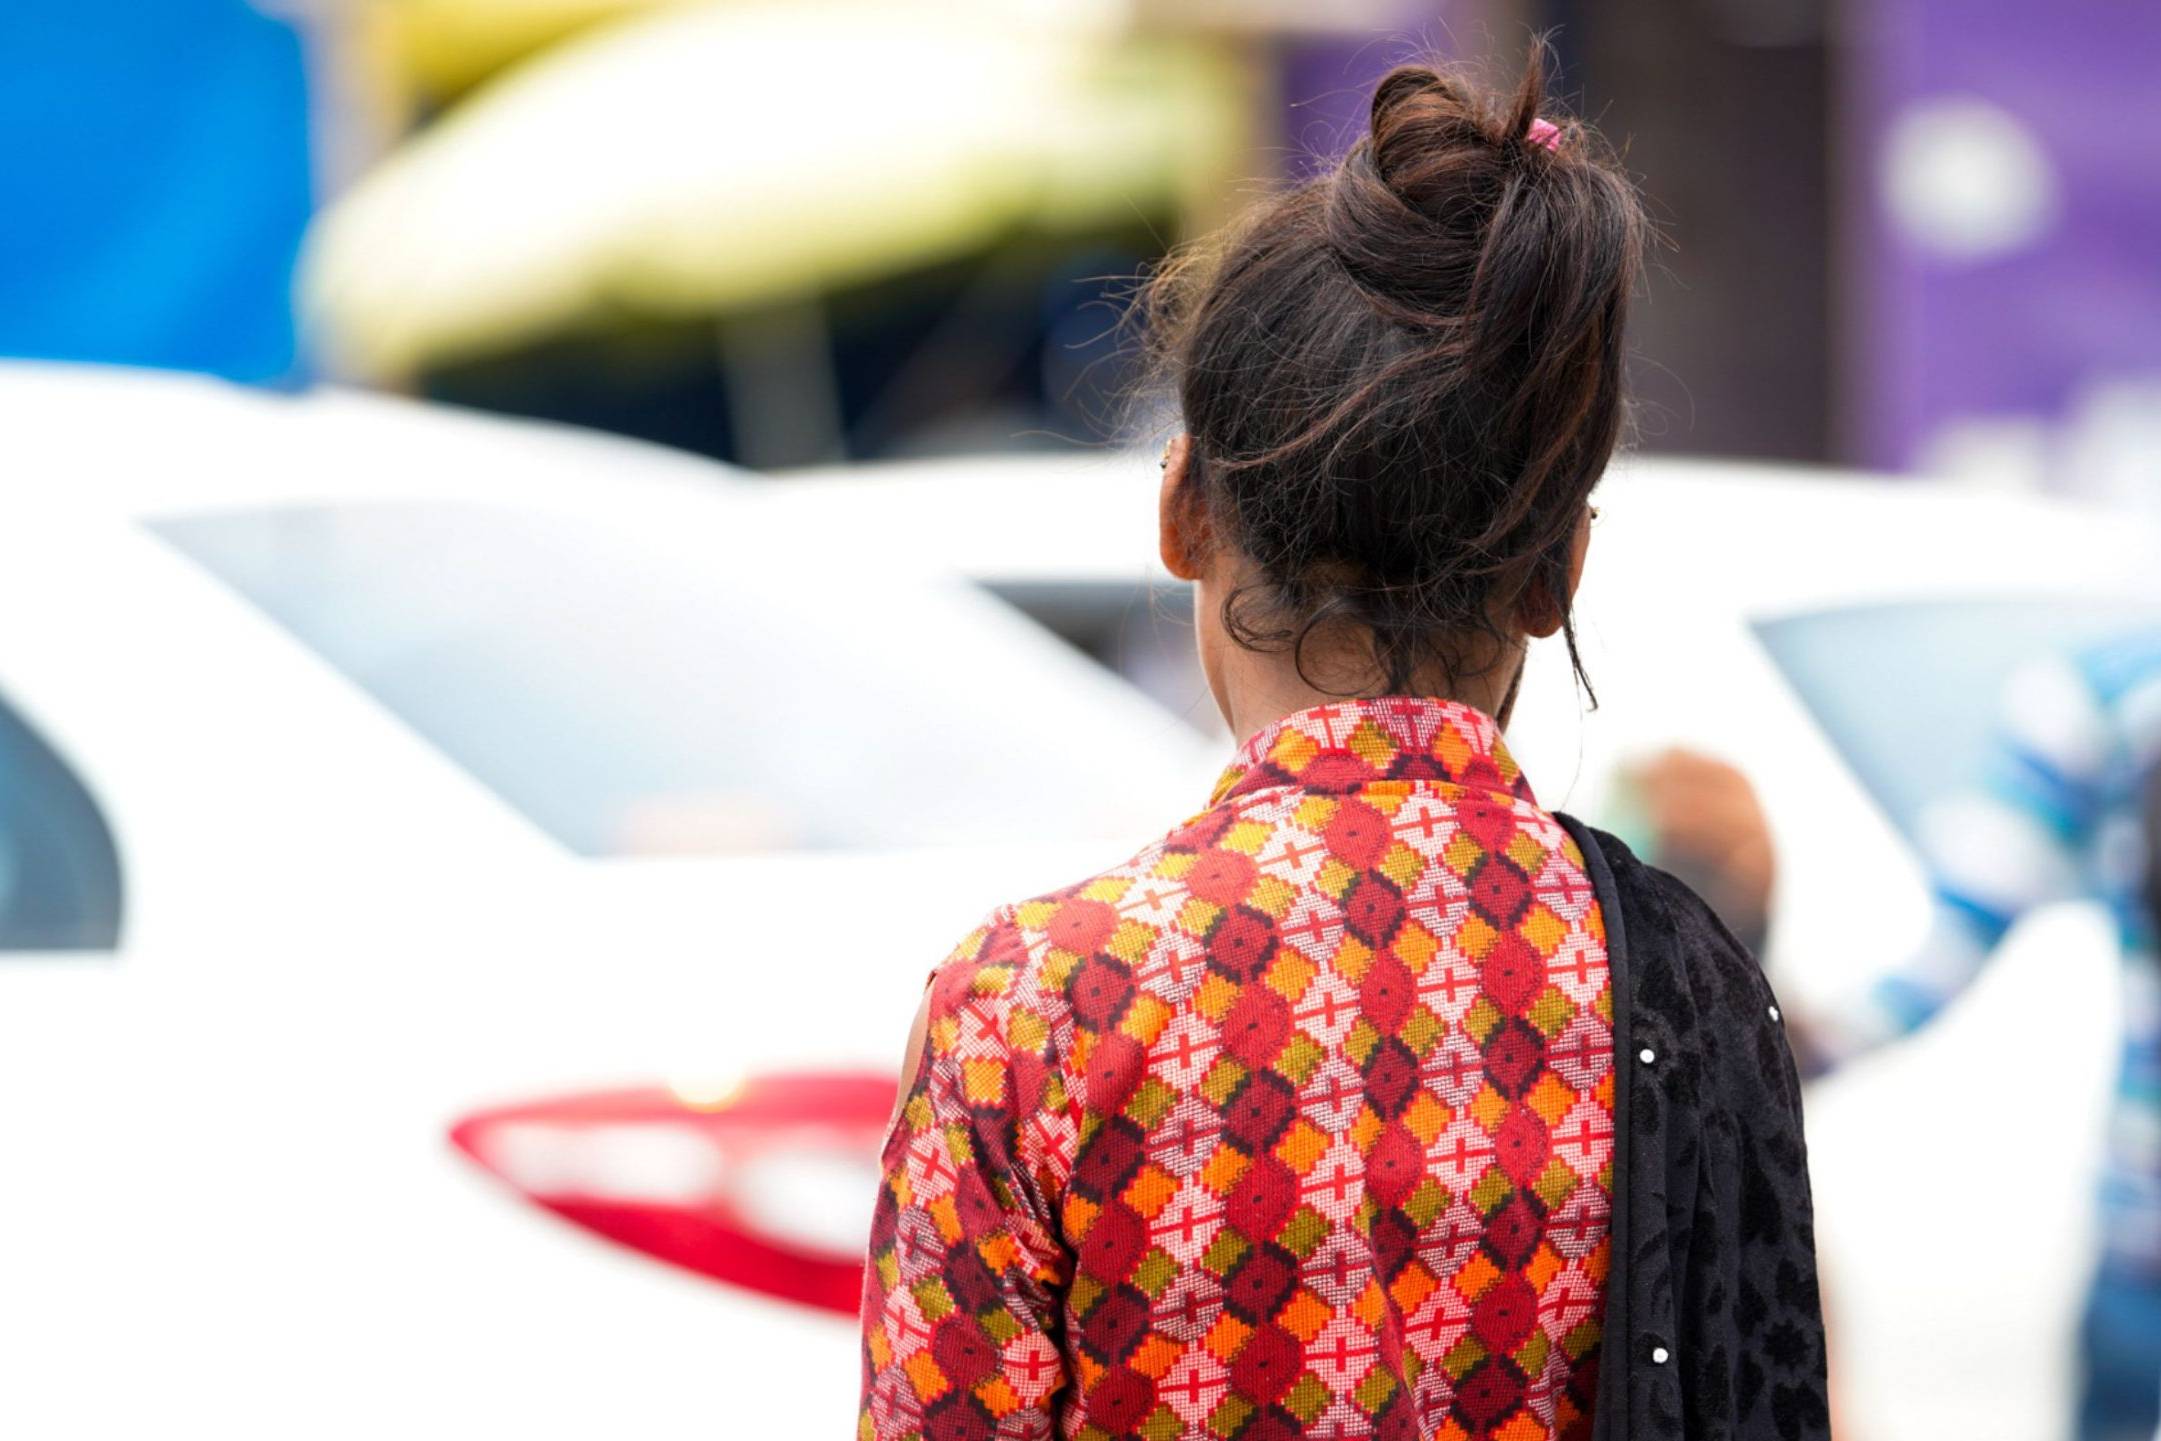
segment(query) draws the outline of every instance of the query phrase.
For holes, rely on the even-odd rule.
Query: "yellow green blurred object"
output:
[[[586,29],[642,11],[679,4],[685,0],[368,0],[360,13],[371,65],[412,106],[438,103],[456,97],[506,67]]]
[[[761,309],[989,248],[1005,237],[1182,213],[1189,198],[1217,188],[1238,150],[1243,103],[1240,72],[1205,45],[1131,37],[1090,25],[1001,23],[974,6],[703,4],[661,10],[578,37],[504,75],[389,158],[324,214],[305,255],[301,308],[329,365],[353,376],[394,381],[446,360],[495,352],[614,314],[690,315]]]

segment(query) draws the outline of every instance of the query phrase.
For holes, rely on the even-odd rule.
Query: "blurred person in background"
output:
[[[1803,1070],[1817,1076],[1923,1027],[1966,992],[2022,915],[2068,899],[2100,902],[2114,923],[2123,969],[2124,1035],[2099,1187],[2102,1251],[2080,1322],[2076,1434],[2080,1441],[2149,1441],[2161,1424],[2161,969],[2156,943],[2161,914],[2161,633],[2146,632],[2024,667],[2005,688],[1989,760],[1968,793],[1932,807],[1923,824],[1923,856],[1936,902],[1923,946],[1849,1005],[1814,1010],[1792,1022]],[[1739,915],[1765,916],[1775,872],[1770,835],[1752,789],[1739,772],[1703,757],[1674,752],[1640,773],[1662,848],[1685,854]]]
[[[1682,879],[1703,898],[1752,953],[1761,955],[1768,937],[1775,854],[1759,798],[1743,774],[1724,762],[1687,750],[1673,748],[1626,773],[1630,802],[1641,807],[1653,860]]]
[[[865,1287],[862,1436],[1583,1437],[1598,1434],[1798,1439],[1828,1435],[1810,1201],[1795,1072],[1772,996],[1753,962],[1695,896],[1612,840],[1541,809],[1501,737],[1531,638],[1565,636],[1590,534],[1589,499],[1620,433],[1623,319],[1640,271],[1644,224],[1635,191],[1585,129],[1540,118],[1540,65],[1510,97],[1416,64],[1382,79],[1364,138],[1339,166],[1257,209],[1216,254],[1169,267],[1151,297],[1184,428],[1166,451],[1159,542],[1170,571],[1194,583],[1200,663],[1239,748],[1204,810],[1115,870],[992,914],[931,976],[884,1159]]]

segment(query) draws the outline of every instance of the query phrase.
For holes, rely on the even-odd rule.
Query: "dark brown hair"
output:
[[[1506,639],[1502,623],[1544,590],[1582,677],[1566,590],[1574,527],[1621,433],[1624,316],[1642,264],[1646,225],[1636,190],[1586,127],[1563,120],[1549,145],[1532,137],[1543,100],[1542,55],[1535,53],[1513,95],[1491,93],[1452,71],[1406,64],[1382,79],[1372,100],[1369,131],[1333,169],[1262,204],[1214,247],[1175,258],[1148,283],[1146,315],[1193,444],[1186,493],[1216,535],[1253,560],[1258,578],[1224,598],[1225,626],[1242,645],[1292,651],[1303,675],[1307,640],[1320,629],[1351,625],[1370,633],[1381,682],[1399,692],[1432,665],[1459,676],[1475,655]]]

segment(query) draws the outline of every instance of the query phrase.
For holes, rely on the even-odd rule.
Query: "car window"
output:
[[[982,592],[961,583],[863,573],[863,563],[834,557],[830,537],[781,532],[765,509],[720,499],[705,519],[650,522],[628,503],[604,524],[546,509],[452,501],[375,501],[161,516],[150,528],[278,622],[418,733],[571,850],[587,856],[898,845],[1039,838],[1046,782],[1076,797],[1066,811],[1162,796],[1147,789],[1153,760],[1191,742],[1179,723]]]
[[[0,701],[0,952],[51,951],[110,951],[117,945],[122,913],[120,866],[111,831],[94,799],[69,766],[13,709]]]

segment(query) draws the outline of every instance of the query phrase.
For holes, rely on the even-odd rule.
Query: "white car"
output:
[[[150,377],[29,369],[0,374],[16,468],[0,540],[0,744],[42,766],[44,810],[0,806],[0,832],[23,877],[65,830],[79,897],[77,940],[117,935],[118,949],[0,955],[0,1356],[0,1433],[48,1437],[156,1434],[204,1422],[232,1435],[845,1435],[858,1368],[851,1327],[666,1268],[524,1205],[451,1152],[445,1130],[478,1109],[656,1080],[700,1098],[716,1076],[809,1065],[888,1066],[924,971],[989,905],[1100,869],[1199,805],[1224,746],[1179,655],[1178,594],[1152,563],[1154,464],[1145,454],[923,463],[762,484],[645,446],[332,392],[282,399]],[[1749,634],[1752,617],[1878,598],[2154,591],[2151,532],[2037,501],[1751,467],[1636,463],[1611,479],[1578,617],[1601,709],[1585,715],[1556,646],[1539,650],[1511,737],[1545,803],[1601,817],[1619,760],[1676,741],[1728,755],[1760,782],[1786,855],[1774,957],[1789,995],[1827,994],[1898,958],[1924,914],[1914,864]],[[2031,1362],[2061,1341],[2082,1265],[2094,1135],[2064,1118],[2099,1113],[2113,1003],[2098,925],[2073,913],[2023,926],[1996,975],[1924,1040],[1813,1093],[1811,1131],[1840,1379],[1879,1437],[2031,1437],[2056,1424],[2063,1374]],[[1154,702],[980,592],[983,586],[1095,634],[1135,633]],[[1909,1200],[1992,1163],[2017,1180],[2018,1244],[2001,1243],[2006,1203],[1946,1210]],[[869,1202],[853,1174],[787,1194],[807,1225],[844,1237]]]
[[[922,561],[919,526],[799,519],[739,471],[624,441],[332,391],[287,398],[191,380],[92,370],[0,369],[11,471],[0,542],[0,1355],[0,1435],[136,1437],[207,1427],[229,1436],[846,1434],[857,1362],[845,1329],[595,1243],[498,1187],[449,1146],[447,1128],[473,1109],[586,1087],[676,1078],[688,1089],[774,1065],[892,1066],[927,969],[994,904],[1100,868],[1205,799],[1221,750],[1007,606]],[[869,1178],[833,1199],[826,1229],[868,1226]]]

